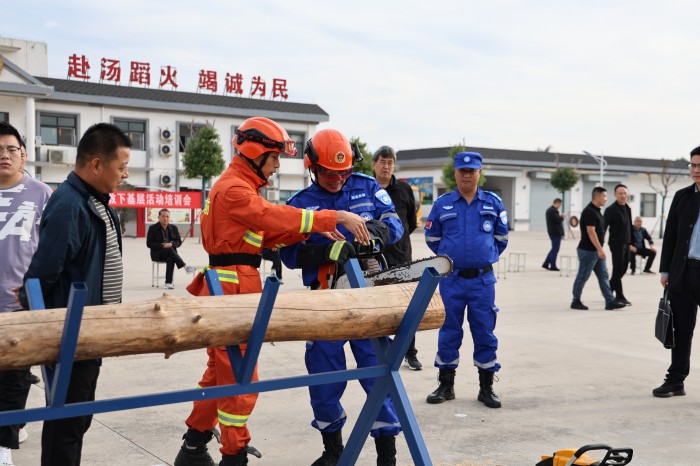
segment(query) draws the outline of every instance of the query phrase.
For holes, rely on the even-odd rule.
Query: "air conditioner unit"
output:
[[[164,156],[168,156],[172,155],[173,151],[173,149],[172,145],[168,144],[161,144],[159,147],[159,153]]]
[[[166,128],[160,130],[160,136],[162,140],[166,141],[170,141],[172,138],[172,134],[170,130]]]
[[[273,202],[279,201],[280,197],[280,193],[279,190],[275,189],[268,189],[266,194],[267,198],[268,201]]]
[[[66,150],[49,150],[48,153],[49,161],[54,164],[64,164],[68,163],[68,154]]]
[[[161,186],[166,186],[166,187],[171,185],[173,180],[171,176],[167,174],[162,174],[161,176],[160,174],[160,179],[159,181]]]

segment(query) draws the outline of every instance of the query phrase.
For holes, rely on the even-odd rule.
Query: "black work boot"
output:
[[[449,400],[455,399],[454,386],[455,370],[440,369],[438,376],[438,380],[440,383],[437,389],[428,396],[426,401],[430,404],[437,404]]]
[[[214,461],[207,449],[207,444],[214,436],[220,444],[220,435],[217,429],[214,429],[204,432],[193,429],[189,429],[183,436],[184,441],[174,463],[174,466],[216,466]]]
[[[662,385],[654,389],[652,392],[655,397],[662,397],[683,396],[686,394],[684,388],[684,382],[677,382],[669,381],[667,378]]]
[[[395,436],[379,436],[374,439],[377,453],[377,466],[396,466],[396,457]]]
[[[344,448],[342,440],[342,429],[335,432],[329,433],[321,432],[324,446],[324,451],[321,456],[310,466],[335,466],[337,463],[342,453]]]
[[[235,455],[222,455],[222,459],[218,466],[248,466],[248,460],[247,455],[250,454],[259,458],[263,455],[255,448],[247,444],[240,452]]]
[[[479,369],[479,376],[480,390],[478,396],[478,400],[484,403],[487,407],[494,408],[501,408],[501,400],[494,392],[492,387],[494,376],[494,372]]]

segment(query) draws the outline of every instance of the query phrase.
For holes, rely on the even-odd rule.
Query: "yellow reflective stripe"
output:
[[[338,241],[334,243],[330,253],[329,258],[333,261],[337,261],[341,250],[345,244],[347,242],[343,241]]]
[[[227,413],[217,409],[218,415],[218,419],[220,423],[227,426],[240,427],[245,426],[249,416],[241,415],[236,415]]]
[[[210,200],[211,199],[207,199],[205,203],[205,206],[201,213],[201,215],[207,215],[209,214]]]
[[[216,270],[220,282],[227,282],[234,283],[238,284],[239,282],[237,271],[233,271],[217,269]],[[212,268],[208,265],[205,270],[209,270]],[[206,271],[203,269],[203,273]]]
[[[302,233],[307,233],[311,232],[313,226],[314,214],[314,210],[302,209],[302,213],[301,224],[299,232]]]
[[[244,241],[256,247],[262,247],[262,242],[263,238],[262,236],[257,234],[250,230],[247,230],[243,238]]]
[[[275,247],[279,249],[280,249],[286,246],[285,244],[281,243],[277,244],[275,244]]]

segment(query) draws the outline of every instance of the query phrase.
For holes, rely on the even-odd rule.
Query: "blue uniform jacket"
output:
[[[339,192],[331,193],[314,184],[296,193],[286,203],[295,207],[316,210],[326,209],[339,211],[343,210],[358,214],[368,220],[377,219],[387,224],[390,236],[389,244],[395,243],[402,237],[404,230],[393,203],[389,195],[374,178],[358,173],[353,173]],[[282,248],[281,253],[282,262],[290,269],[299,268],[297,264],[297,253],[299,246],[306,243],[316,244],[331,243],[329,239],[317,233],[312,233],[307,241]],[[318,269],[303,269],[302,274],[304,285],[309,286],[317,279]],[[346,238],[347,242],[352,242],[355,237],[339,224],[338,229]]]
[[[425,239],[431,250],[437,254],[446,254],[453,260],[455,269],[480,269],[497,262],[500,255],[506,248],[508,240],[508,222],[507,213],[499,197],[492,193],[478,189],[477,194],[469,205],[457,190],[443,195],[436,200],[431,210],[425,225]]]

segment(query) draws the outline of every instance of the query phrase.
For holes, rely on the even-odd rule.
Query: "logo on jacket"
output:
[[[363,212],[359,214],[361,218],[368,220],[372,220],[373,218],[371,214],[367,212]]]
[[[448,210],[452,209],[455,206],[451,205],[445,205],[444,204],[443,209]]]
[[[425,225],[425,229],[428,230],[432,227],[432,221],[428,220],[429,221],[426,221]]]
[[[380,200],[383,204],[387,205],[391,205],[392,203],[391,197],[389,195],[385,189],[380,189],[382,190],[377,191],[375,195],[376,198]]]
[[[366,193],[359,193],[361,194],[356,194],[351,196],[351,200],[354,200],[359,199],[365,197],[366,197]]]
[[[482,224],[483,229],[485,232],[489,232],[493,229],[493,225],[491,221],[489,220],[484,220]]]
[[[335,154],[335,159],[336,163],[341,164],[344,162],[346,155],[341,151],[340,151]]]
[[[507,225],[508,222],[507,213],[506,211],[502,211],[499,216],[501,221],[503,225]]]

